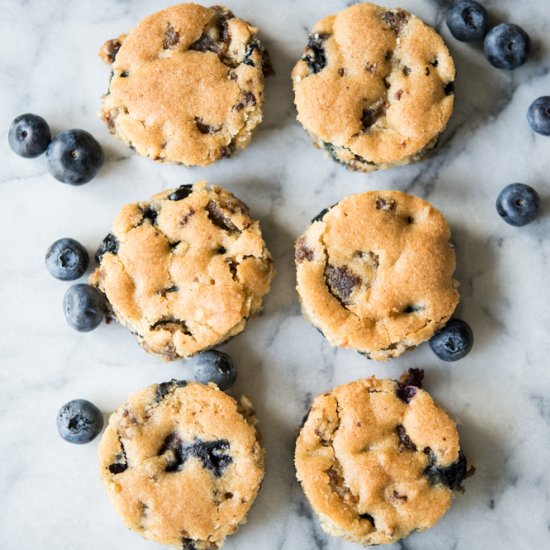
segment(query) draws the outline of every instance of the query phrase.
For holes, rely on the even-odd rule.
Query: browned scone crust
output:
[[[239,403],[213,385],[204,385],[175,381],[151,386],[130,396],[127,402],[113,413],[99,445],[100,476],[114,507],[126,525],[146,538],[160,543],[177,545],[185,550],[213,550],[221,547],[226,536],[236,531],[243,524],[257,494],[264,474],[264,451],[259,442],[255,426],[257,422],[250,401],[243,396]]]
[[[423,158],[426,152],[435,146],[438,136],[444,129],[452,113],[455,70],[453,61],[446,46],[437,32],[411,13],[401,9],[390,9],[367,3],[352,5],[336,15],[323,18],[314,26],[302,58],[293,69],[292,76],[298,119],[319,147],[324,147],[335,160],[355,170],[366,172],[412,162]]]
[[[190,3],[173,6],[147,17],[130,33],[105,43],[100,52],[101,57],[112,64],[112,75],[108,92],[103,98],[100,114],[111,132],[141,155],[157,160],[204,166],[247,146],[257,125],[261,122],[264,87],[264,71],[269,69],[267,54],[257,37],[257,29],[222,6],[206,7]]]
[[[207,348],[217,345],[242,331],[248,318],[260,310],[263,297],[268,291],[273,274],[273,262],[262,238],[259,223],[250,217],[248,207],[229,192],[215,186],[207,187],[205,181],[193,185],[186,185],[174,190],[163,191],[149,200],[124,206],[114,221],[112,231],[105,239],[96,256],[99,265],[90,278],[90,283],[104,293],[117,320],[135,334],[145,350],[168,360],[191,356]]]
[[[376,360],[385,360],[398,356],[428,339],[448,321],[459,301],[458,282],[452,278],[455,268],[455,254],[450,241],[450,230],[445,217],[426,200],[398,191],[372,191],[345,198],[325,213],[321,213],[296,241],[297,288],[304,316],[323,333],[331,345],[352,348]]]
[[[296,443],[295,462],[297,477],[310,504],[318,515],[323,529],[330,534],[367,545],[392,543],[415,532],[430,528],[450,507],[454,491],[461,489],[461,482],[467,474],[466,460],[461,450],[455,424],[424,390],[391,380],[378,380],[374,377],[340,386],[315,398]]]

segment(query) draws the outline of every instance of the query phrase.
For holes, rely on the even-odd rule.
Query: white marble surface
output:
[[[236,357],[240,376],[234,391],[248,394],[256,405],[267,452],[267,475],[247,525],[227,543],[227,550],[357,549],[356,545],[325,537],[295,482],[292,459],[295,430],[312,396],[336,384],[371,375],[396,377],[410,365],[427,369],[427,388],[458,420],[465,450],[478,469],[450,511],[430,532],[414,535],[394,548],[409,549],[544,549],[550,547],[550,312],[548,214],[524,229],[509,227],[497,217],[493,203],[501,186],[518,180],[538,188],[545,213],[549,210],[550,139],[532,134],[524,113],[534,97],[550,94],[550,13],[546,0],[485,2],[497,19],[509,19],[527,28],[535,42],[535,52],[528,64],[511,74],[490,67],[478,47],[455,42],[443,23],[445,2],[422,0],[387,0],[386,5],[406,7],[441,29],[457,62],[456,111],[437,154],[428,162],[369,175],[355,174],[322,157],[295,120],[288,72],[304,46],[308,28],[320,17],[344,8],[346,1],[226,0],[229,7],[261,28],[278,74],[268,82],[265,120],[247,152],[204,169],[163,166],[139,157],[114,141],[95,115],[110,72],[95,54],[101,42],[133,27],[140,18],[166,5],[152,0],[122,1],[0,0],[0,266],[0,548],[5,549],[161,549],[127,530],[112,511],[98,479],[95,441],[87,446],[68,445],[56,434],[55,415],[62,403],[79,396],[92,400],[108,415],[130,393],[150,383],[192,376],[184,361],[166,365],[140,351],[132,336],[118,325],[104,326],[90,334],[78,334],[66,326],[60,302],[67,285],[50,277],[43,266],[44,251],[57,237],[72,236],[94,251],[122,203],[146,198],[161,189],[204,178],[225,185],[246,201],[260,219],[279,272],[262,314],[224,348]],[[438,360],[426,345],[388,364],[376,364],[351,351],[334,350],[301,318],[294,289],[292,242],[313,215],[347,194],[377,188],[408,190],[434,202],[449,218],[457,245],[462,298],[458,314],[471,323],[475,334],[475,350],[463,361],[449,365]],[[93,132],[104,145],[108,160],[99,177],[87,186],[72,188],[54,181],[46,172],[44,157],[29,162],[13,155],[6,144],[10,120],[24,111],[43,115],[55,130],[77,126]]]

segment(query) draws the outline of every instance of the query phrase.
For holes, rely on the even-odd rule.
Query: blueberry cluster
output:
[[[489,30],[488,14],[485,8],[474,0],[461,0],[451,6],[447,13],[446,21],[451,34],[460,41],[469,42],[484,40],[484,52],[486,57],[491,64],[499,69],[512,70],[524,64],[528,59],[531,49],[531,41],[529,36],[520,26],[509,23],[502,23]]]
[[[73,129],[61,132],[52,139],[49,125],[42,117],[29,113],[18,116],[13,120],[8,133],[8,141],[11,148],[15,153],[25,158],[35,158],[46,152],[48,171],[57,180],[70,185],[81,185],[87,183],[93,179],[103,164],[104,160],[104,154],[101,146],[91,134],[83,130]]]

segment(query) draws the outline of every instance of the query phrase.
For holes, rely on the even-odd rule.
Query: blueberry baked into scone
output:
[[[366,545],[387,544],[433,526],[448,510],[465,477],[469,474],[466,459],[461,449],[455,424],[427,392],[421,389],[423,370],[411,369],[400,381],[371,378],[359,380],[340,386],[315,398],[297,440],[295,454],[297,477],[310,504],[318,516],[322,527],[327,533]]]
[[[148,387],[132,395],[111,417],[99,447],[100,475],[112,504],[127,526],[146,538],[160,543],[176,545],[185,550],[215,550],[222,546],[225,538],[246,521],[246,516],[258,492],[264,473],[264,452],[255,429],[256,419],[250,401],[242,396],[238,402],[214,386],[174,380]]]
[[[273,273],[273,262],[262,238],[259,222],[250,217],[248,207],[228,191],[216,186],[207,186],[205,181],[161,192],[147,201],[125,205],[115,219],[111,231],[105,238],[96,255],[98,265],[89,282],[106,296],[109,308],[116,319],[134,333],[145,350],[169,361],[190,356],[219,344],[242,331],[248,319],[260,309],[264,295],[268,293]]]
[[[319,21],[312,29],[307,46],[292,72],[297,117],[318,147],[325,149],[334,160],[352,169],[365,172],[414,162],[423,158],[437,143],[438,137],[445,128],[453,110],[455,67],[448,50],[439,34],[413,14],[401,9],[390,9],[367,3],[360,3]]]
[[[321,212],[295,243],[295,257],[297,276],[297,288],[304,316],[321,331],[332,346],[353,348],[371,359],[383,361],[400,355],[428,339],[448,321],[459,302],[458,283],[453,277],[456,263],[454,249],[450,242],[450,229],[444,216],[428,202],[418,197],[398,191],[372,191],[346,197],[332,207]]]
[[[106,42],[99,54],[112,68],[109,90],[103,98],[100,114],[111,132],[141,155],[156,160],[203,166],[232,155],[249,144],[255,129],[262,120],[262,109],[264,98],[264,75],[269,75],[272,70],[267,53],[257,36],[257,29],[222,6],[205,7],[189,3],[174,6],[149,16],[128,34]]]

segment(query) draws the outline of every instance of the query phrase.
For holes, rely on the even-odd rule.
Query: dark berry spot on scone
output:
[[[182,217],[179,222],[179,224],[183,226],[183,225],[187,224],[187,223],[191,217],[195,214],[195,210],[192,208],[190,208]]]
[[[107,253],[111,253],[116,255],[118,253],[119,243],[117,239],[113,233],[109,233],[102,242],[95,255],[96,262],[99,263],[104,255]]]
[[[396,207],[396,201],[393,199],[386,199],[382,197],[377,197],[376,200],[376,209],[378,210],[390,212],[388,211],[394,211]]]
[[[244,101],[245,106],[255,106],[256,104],[256,99],[255,95],[251,92],[250,91],[246,91],[243,95]]]
[[[414,219],[411,215],[407,216],[407,224],[412,224],[414,223]]]
[[[220,246],[216,251],[217,254],[222,254],[222,255],[226,253],[227,251],[224,246]]]
[[[367,520],[371,523],[374,528],[375,526],[375,521],[373,516],[367,513],[362,513],[364,514],[359,514],[359,519],[363,520]]]
[[[358,503],[358,499],[344,483],[344,479],[332,465],[326,472],[329,478],[329,485],[333,492],[337,494],[343,500],[344,504],[349,505],[354,505]]]
[[[219,204],[214,201],[209,200],[206,206],[207,215],[211,222],[216,226],[222,229],[229,231],[234,231],[238,228],[232,223],[230,219],[225,216]]]
[[[128,467],[126,463],[116,462],[109,465],[109,471],[113,474],[119,474],[125,471]]]
[[[179,187],[169,195],[168,195],[167,199],[171,201],[178,201],[184,199],[192,193],[192,184],[184,184]]]
[[[212,8],[216,13],[206,26],[200,38],[189,46],[189,50],[204,52],[210,51],[219,55],[223,54],[227,48],[230,38],[227,26],[227,20],[234,17],[232,13],[219,6],[213,6]]]
[[[409,76],[411,72],[411,69],[409,67],[405,66],[403,69],[403,73],[405,76]]]
[[[312,261],[314,257],[314,251],[308,247],[305,241],[304,237],[300,237],[296,242],[295,253],[295,259],[296,263],[301,263],[304,261]]]
[[[408,314],[415,313],[424,310],[424,307],[420,305],[416,304],[410,304],[404,309],[403,313]]]
[[[155,400],[158,402],[165,398],[169,394],[174,392],[176,388],[183,387],[187,386],[187,381],[181,380],[172,379],[171,381],[158,384],[155,395]]]
[[[169,24],[166,32],[164,37],[163,48],[166,49],[170,49],[179,44],[180,40],[179,33],[175,31],[174,27],[170,24]]]
[[[309,35],[307,47],[310,51],[302,57],[302,60],[306,62],[310,71],[315,74],[319,73],[327,64],[327,60],[324,48],[324,43],[329,36],[327,33],[317,33]]]
[[[369,128],[384,114],[385,110],[384,103],[380,101],[370,107],[363,110],[362,119],[363,130],[367,130]]]
[[[445,485],[454,491],[460,490],[463,481],[467,475],[467,463],[466,458],[463,452],[459,451],[458,459],[453,463],[446,467],[437,465],[437,460],[435,454],[428,446],[424,451],[428,456],[429,460],[429,464],[424,472],[428,479],[431,485],[441,484]]]
[[[194,543],[193,539],[186,538],[182,538],[182,549],[180,550],[196,550],[197,548]]]
[[[431,61],[430,62],[430,66],[431,64],[434,68],[438,66],[438,59],[436,58]]]
[[[400,451],[408,450],[413,452],[417,451],[417,447],[412,441],[406,432],[405,428],[401,425],[398,425],[396,428],[397,433],[400,441],[399,448]]]
[[[444,92],[446,96],[454,94],[454,81],[451,81],[444,85]]]
[[[129,75],[128,71],[124,71],[120,73],[120,77],[123,78],[127,78]]]
[[[386,61],[390,61],[393,56],[393,51],[389,50],[387,50],[384,57]]]
[[[220,154],[222,158],[227,158],[231,157],[234,151],[234,147],[231,143],[226,146],[222,146],[220,149]]]
[[[119,474],[125,471],[128,467],[128,463],[126,454],[125,449],[119,434],[120,451],[115,455],[115,459],[113,463],[109,465],[109,471],[113,474]]]
[[[149,220],[153,226],[156,222],[157,216],[158,216],[158,212],[154,209],[149,206],[143,209],[142,210],[143,214],[142,219],[140,223],[142,224],[146,221],[144,220]]]
[[[338,73],[340,76],[344,76],[345,72],[345,69],[344,68],[340,68],[338,69]]]
[[[402,376],[400,381],[396,382],[396,393],[397,397],[406,403],[410,403],[416,394],[418,389],[422,387],[422,382],[424,374],[423,369],[410,368],[406,375]]]
[[[429,67],[425,67],[425,75],[428,76],[430,75],[430,71]]]
[[[365,68],[372,76],[376,75],[377,71],[377,64],[375,63],[367,63],[365,67]]]
[[[221,128],[208,125],[202,122],[202,121],[203,120],[198,117],[195,118],[195,123],[200,133],[205,134],[212,134],[220,131]]]
[[[347,266],[339,266],[327,265],[324,271],[325,278],[330,292],[340,301],[345,304],[355,287],[359,282],[359,278],[350,271]]]
[[[154,331],[159,330],[167,330],[173,333],[175,332],[182,331],[184,334],[191,335],[186,323],[182,320],[173,318],[164,318],[159,320],[152,324],[150,328]]]
[[[383,79],[383,83],[386,90],[390,89],[391,85],[387,77],[384,77]]]
[[[327,213],[329,209],[327,208],[323,208],[311,221],[311,223],[313,223],[317,221],[321,221],[326,213]]]
[[[225,261],[228,266],[228,267],[233,279],[236,281],[238,280],[237,271],[237,266],[235,262],[230,258],[226,258]]]
[[[164,297],[165,295],[171,293],[176,292],[180,289],[175,285],[172,286],[167,288],[157,290],[157,294]]]
[[[251,57],[253,53],[255,50],[259,50],[259,46],[257,41],[253,40],[247,45],[242,63],[253,67],[255,66],[254,62]]]
[[[217,477],[221,477],[224,471],[232,461],[232,459],[228,452],[230,448],[229,442],[225,439],[221,440],[203,441],[197,438],[191,443],[184,442],[177,433],[172,433],[167,437],[158,454],[160,456],[170,451],[172,452],[166,467],[166,472],[174,472],[181,471],[185,463],[188,459],[193,457],[198,458],[201,462],[203,467],[211,472]]]
[[[104,57],[103,57],[107,62],[112,64],[115,60],[117,54],[121,46],[122,42],[118,39],[113,39],[106,42],[103,47]]]
[[[403,90],[401,89],[400,89],[395,93],[395,97],[398,102],[401,98],[403,94]]]
[[[391,11],[383,12],[382,17],[383,21],[390,26],[391,29],[397,34],[401,32],[403,28],[407,23],[409,18],[408,14],[401,10],[395,10]]]

